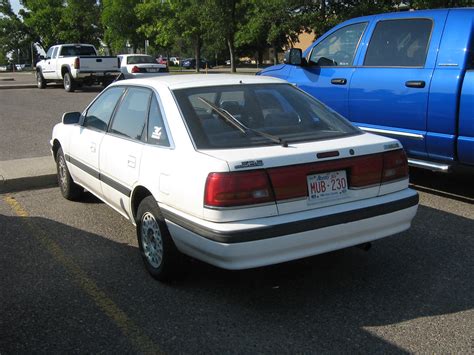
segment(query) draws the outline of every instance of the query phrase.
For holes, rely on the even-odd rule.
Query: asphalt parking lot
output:
[[[138,250],[133,226],[111,209],[88,194],[80,203],[63,200],[57,187],[2,193],[0,199],[0,353],[268,353],[472,353],[474,349],[474,228],[474,187],[471,174],[444,175],[414,170],[410,172],[412,185],[420,194],[420,207],[411,229],[404,233],[375,242],[369,252],[352,248],[270,267],[234,272],[218,269],[194,260],[189,260],[189,271],[182,279],[170,284],[157,283],[145,271]],[[58,121],[63,111],[80,111],[99,92],[97,88],[70,94],[60,88],[0,90],[2,138],[0,142],[0,161],[49,155],[48,142],[52,126]]]

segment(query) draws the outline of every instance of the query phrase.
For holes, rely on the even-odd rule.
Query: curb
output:
[[[12,85],[5,84],[7,85],[0,84],[0,90],[5,89],[22,89],[35,88],[38,86],[35,84],[10,84]]]
[[[45,156],[46,157],[20,159],[5,161],[0,161],[0,193],[4,193],[15,192],[34,189],[38,189],[57,186],[56,166],[52,157],[50,156]]]

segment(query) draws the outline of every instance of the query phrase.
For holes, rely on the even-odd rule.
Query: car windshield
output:
[[[291,143],[315,141],[360,134],[362,132],[341,116],[328,108],[318,101],[289,84],[254,84],[250,85],[239,85],[204,87],[174,90],[174,93],[194,142],[197,149],[220,149],[272,145],[282,142]],[[209,103],[230,115],[248,129],[239,129],[212,108]],[[263,133],[279,139],[273,140],[258,133]]]
[[[73,45],[75,46],[63,46],[61,49],[60,56],[66,57],[75,56],[96,56],[96,52],[94,48],[95,47],[89,46]]]
[[[131,56],[127,57],[127,64],[157,64],[156,60],[151,56]]]

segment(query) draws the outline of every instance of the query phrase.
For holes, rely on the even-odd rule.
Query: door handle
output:
[[[333,78],[335,79],[331,79],[331,84],[338,85],[345,85],[347,83],[347,79],[343,78]]]
[[[132,168],[135,168],[136,166],[136,158],[133,156],[128,156],[128,166]]]
[[[426,84],[425,81],[406,81],[405,84],[406,87],[415,88],[424,88]]]
[[[96,152],[96,144],[95,142],[91,142],[90,149],[91,152],[94,153]]]

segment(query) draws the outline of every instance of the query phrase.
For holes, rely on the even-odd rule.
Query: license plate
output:
[[[328,199],[334,199],[344,197],[347,192],[348,188],[347,178],[345,170],[316,174],[307,176],[308,194],[308,202],[315,202]]]
[[[152,68],[147,69],[148,72],[158,72],[158,69]]]

